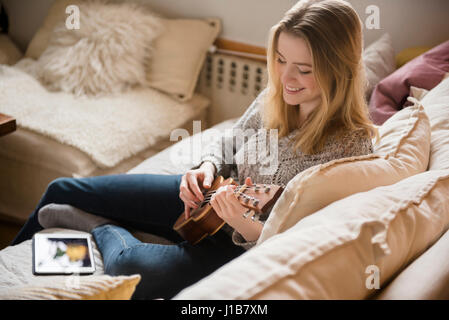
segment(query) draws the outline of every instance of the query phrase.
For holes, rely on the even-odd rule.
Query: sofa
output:
[[[399,106],[379,123],[380,143],[374,143],[374,154],[338,159],[309,168],[291,180],[274,206],[256,246],[207,277],[178,293],[173,299],[185,300],[215,299],[234,300],[285,299],[448,299],[449,268],[446,257],[449,253],[449,167],[446,160],[449,156],[449,78],[441,77],[430,86],[420,87],[418,83],[406,92],[407,107]],[[99,153],[93,148],[69,145],[64,135],[34,126],[37,117],[24,117],[32,111],[23,109],[18,116],[19,131],[1,139],[0,151],[5,185],[1,185],[2,195],[0,211],[23,219],[32,211],[48,182],[59,176],[77,177],[118,172],[130,174],[144,173],[181,174],[197,163],[191,146],[199,142],[206,148],[214,129],[224,132],[232,127],[237,119],[230,119],[180,141],[156,148],[156,141],[168,140],[167,132],[163,137],[153,136],[152,142],[140,150],[133,150],[139,137],[134,136],[120,145],[128,151],[129,160],[117,158],[111,148]],[[101,256],[93,241],[96,272],[89,276],[34,276],[31,272],[31,240],[0,250],[0,299],[130,299],[141,275],[108,276],[104,274]],[[12,90],[24,81],[35,90],[41,85],[31,76],[43,42],[47,41],[54,21],[46,19],[31,45],[18,67],[1,66],[2,74],[7,81],[0,82],[3,100],[14,106]],[[163,106],[174,109],[170,122],[183,110],[183,115],[172,129],[200,118],[210,102],[199,96],[196,104],[191,85],[181,98],[177,92],[161,92],[161,79],[152,83],[160,89],[148,88],[130,92],[128,97],[148,101],[150,95],[166,102]],[[171,245],[166,239],[132,230],[141,241]],[[367,100],[384,93],[385,85],[372,82],[367,92]],[[202,45],[204,54],[216,33],[218,21],[214,20],[209,36]],[[60,94],[40,90],[41,95],[48,100],[57,101],[50,105],[57,108]],[[48,16],[53,17],[66,3],[58,0]],[[41,232],[61,232],[80,233],[74,230],[48,229]],[[185,26],[186,21],[165,21],[172,26]],[[380,82],[392,72],[388,67],[376,81]],[[65,101],[78,102],[72,94],[62,94]],[[15,197],[2,190],[15,190],[24,197]],[[391,55],[386,55],[381,65],[391,64]],[[157,114],[158,105],[154,105],[148,114]],[[378,58],[382,54],[372,49],[371,53]],[[142,123],[142,130],[148,129],[148,123]],[[13,107],[1,111],[15,112]],[[370,107],[380,106],[374,102]]]
[[[449,113],[449,77],[421,97],[408,97],[413,105],[398,112],[379,127],[381,138],[373,154],[340,159],[312,167],[300,173],[290,181],[273,208],[256,246],[200,281],[178,293],[174,298],[180,300],[221,299],[225,300],[294,299],[445,299],[449,296],[447,284],[449,273],[446,257],[449,251],[449,168],[439,167],[439,163],[431,162],[432,156],[449,151],[449,144],[444,143],[445,149],[434,150],[431,145],[448,140],[447,117]],[[101,255],[95,248],[97,270],[94,275],[81,277],[74,289],[67,277],[55,276],[44,279],[31,275],[31,240],[0,251],[0,275],[0,295],[4,300],[13,297],[20,299],[52,299],[131,298],[133,286],[140,280],[138,274],[112,277],[103,274]],[[231,119],[202,132],[184,139],[144,161],[126,174],[149,173],[176,174],[184,172],[195,163],[192,153],[192,143],[210,143],[207,130],[216,129],[225,132],[237,119]],[[146,242],[170,244],[166,239],[132,230],[136,237]],[[80,232],[75,230],[46,229],[41,232]]]

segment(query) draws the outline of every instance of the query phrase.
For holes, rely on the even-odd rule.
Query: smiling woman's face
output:
[[[276,69],[283,87],[283,97],[285,102],[291,105],[306,104],[310,103],[314,105],[321,100],[320,89],[316,83],[312,68],[312,56],[304,39],[281,31],[278,39],[278,43],[276,53]]]

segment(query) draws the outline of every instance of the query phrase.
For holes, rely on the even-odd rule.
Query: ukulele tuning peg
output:
[[[253,205],[256,206],[259,204],[259,200],[257,199],[253,199]]]
[[[259,214],[257,214],[255,213],[251,218],[253,222],[259,221]]]
[[[266,186],[264,192],[267,193],[270,191],[270,187],[268,186],[267,188]]]
[[[249,209],[242,215],[244,216],[242,217],[246,219],[249,215],[251,212],[251,210]]]

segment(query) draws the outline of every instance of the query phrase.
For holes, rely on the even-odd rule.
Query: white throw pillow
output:
[[[79,4],[80,29],[68,29],[64,20],[56,24],[50,37],[48,46],[40,56],[38,62],[38,75],[43,84],[51,90],[72,93],[78,96],[83,95],[94,96],[104,94],[120,93],[131,87],[147,85],[146,76],[153,52],[152,41],[158,37],[163,30],[160,18],[143,6],[133,3],[106,3],[102,1],[94,1]]]
[[[385,32],[381,37],[366,48],[363,53],[363,61],[365,68],[367,82],[366,95],[367,102],[369,101],[373,91],[378,82],[393,72],[396,68],[395,55],[390,34]]]

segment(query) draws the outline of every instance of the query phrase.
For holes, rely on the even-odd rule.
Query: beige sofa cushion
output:
[[[200,72],[208,51],[221,30],[221,21],[217,18],[210,18],[208,19],[162,19],[162,24],[165,29],[164,33],[155,40],[153,56],[149,64],[149,69],[147,76],[149,86],[170,94],[174,97],[181,101],[186,101],[192,98]]]
[[[433,170],[449,169],[449,74],[448,72],[441,82],[435,87],[429,91],[418,88],[411,88],[411,96],[413,96],[420,100],[429,118],[431,127],[431,140],[430,159],[428,169]],[[412,102],[416,100],[409,97],[408,100]]]
[[[434,244],[396,276],[379,294],[374,296],[375,299],[388,300],[436,300],[438,299],[449,300],[449,231],[446,231],[438,240],[435,244]]]
[[[295,226],[283,233],[275,236],[245,253],[202,280],[180,292],[174,299],[362,299],[370,297],[398,272],[428,248],[449,228],[449,170],[424,172],[407,178],[389,186],[378,187],[366,192],[361,192],[335,202],[298,222]]]
[[[369,190],[379,186],[390,185],[415,174],[425,171],[429,160],[430,138],[430,127],[429,120],[421,104],[417,103],[414,105],[406,108],[397,113],[385,122],[379,129],[381,140],[379,144],[374,146],[374,154],[338,159],[312,167],[296,175],[287,185],[283,193],[273,208],[260,236],[257,243],[260,244],[269,238],[290,228],[303,218],[323,208],[333,202],[342,199],[355,193]]]

